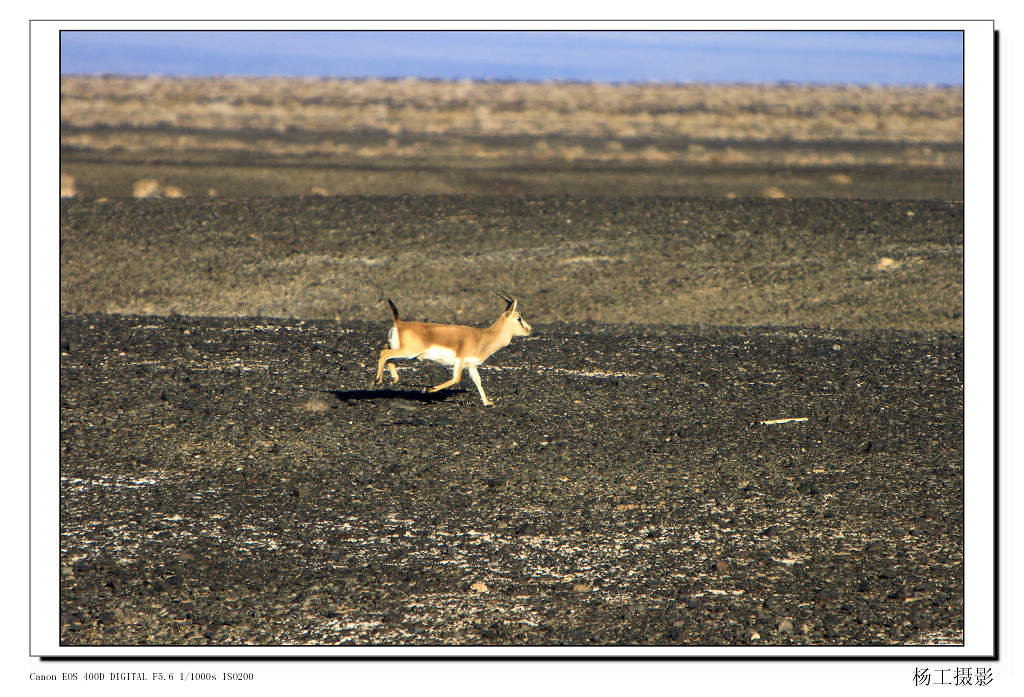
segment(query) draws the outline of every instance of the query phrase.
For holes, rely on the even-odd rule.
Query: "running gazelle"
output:
[[[433,392],[453,386],[461,381],[463,368],[467,369],[485,407],[494,404],[484,393],[477,367],[498,350],[508,345],[513,337],[530,335],[533,330],[518,312],[518,299],[499,294],[506,303],[506,309],[494,323],[486,328],[457,325],[400,320],[398,312],[393,302],[387,299],[395,321],[388,335],[389,347],[380,351],[375,384],[382,384],[385,364],[390,371],[394,382],[398,381],[398,373],[394,365],[388,361],[395,358],[429,360],[453,367],[452,379],[426,390]]]

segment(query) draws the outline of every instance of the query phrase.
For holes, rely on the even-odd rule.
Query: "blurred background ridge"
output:
[[[64,31],[61,38],[61,75],[104,73],[126,75],[404,78],[542,81],[776,83],[783,82],[872,85],[963,85],[963,47],[961,31],[202,31]]]

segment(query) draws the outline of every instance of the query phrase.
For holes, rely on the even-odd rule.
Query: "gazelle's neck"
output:
[[[501,317],[483,331],[483,339],[481,347],[481,360],[503,347],[507,346],[511,342],[512,334],[511,328],[505,317]]]

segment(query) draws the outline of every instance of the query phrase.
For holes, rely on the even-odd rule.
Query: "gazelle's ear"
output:
[[[517,311],[518,301],[516,298],[513,298],[508,308],[508,311],[513,312]]]

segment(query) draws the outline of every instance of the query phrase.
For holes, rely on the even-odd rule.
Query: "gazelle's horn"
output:
[[[512,308],[514,303],[514,299],[509,297],[508,295],[500,291],[494,290],[495,293],[504,300],[507,304],[506,311]]]

